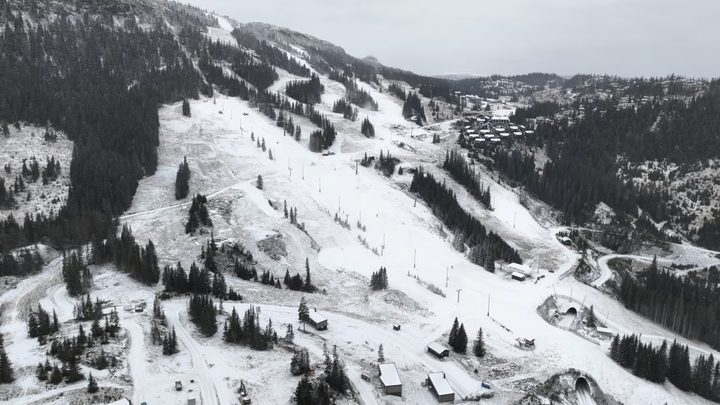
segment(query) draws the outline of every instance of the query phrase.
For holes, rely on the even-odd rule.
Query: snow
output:
[[[38,163],[41,174],[46,165],[46,160],[53,156],[60,162],[61,170],[58,178],[47,185],[42,185],[42,174],[36,182],[32,183],[28,178],[24,179],[26,188],[25,192],[16,193],[15,197],[18,205],[16,209],[0,209],[0,220],[4,220],[11,214],[21,224],[26,213],[33,217],[37,214],[43,214],[49,216],[52,210],[56,214],[65,204],[69,188],[70,163],[72,156],[73,144],[64,133],[55,130],[58,139],[54,142],[44,141],[44,135],[47,128],[28,125],[22,125],[19,130],[10,124],[8,137],[0,135],[0,178],[4,178],[6,190],[14,184],[16,176],[22,173],[23,160],[27,160],[28,169],[31,158],[34,157]],[[4,169],[5,164],[10,166],[11,172],[7,173]]]
[[[707,405],[707,401],[669,386],[653,384],[635,377],[607,357],[607,343],[598,345],[545,322],[535,310],[554,291],[584,300],[607,326],[618,333],[642,333],[642,340],[655,343],[664,338],[691,345],[691,353],[718,353],[705,345],[686,340],[626,310],[620,301],[564,275],[579,257],[556,239],[552,221],[541,219],[520,204],[517,193],[483,170],[482,183],[491,190],[494,210],[487,210],[438,167],[450,145],[410,137],[418,128],[402,118],[400,101],[361,82],[379,104],[379,112],[361,109],[357,123],[330,112],[331,103],[345,93],[342,85],[320,77],[326,89],[320,109],[339,129],[333,156],[322,157],[307,150],[307,135],[317,128],[306,119],[292,115],[304,135],[300,142],[284,136],[282,129],[240,100],[228,98],[190,100],[192,117],[182,116],[180,103],[161,107],[158,173],[141,181],[131,207],[118,221],[131,227],[138,241],[154,240],[160,266],[199,261],[200,248],[209,238],[209,234],[185,235],[184,230],[190,199],[175,201],[173,185],[177,166],[186,155],[192,172],[190,192],[206,194],[216,240],[236,240],[252,251],[260,269],[281,277],[286,270],[304,272],[305,259],[309,260],[314,284],[328,293],[308,294],[271,288],[226,274],[226,283],[244,296],[244,303],[223,303],[225,311],[244,312],[252,302],[261,308],[263,327],[269,318],[280,336],[289,324],[298,330],[297,305],[303,295],[311,308],[319,309],[332,326],[324,332],[297,332],[294,347],[307,347],[314,363],[322,361],[322,344],[336,345],[361,404],[382,403],[378,387],[359,378],[361,373],[376,370],[377,348],[382,343],[387,357],[403,375],[405,403],[434,404],[435,400],[420,384],[430,372],[446,376],[435,387],[465,397],[486,392],[480,381],[490,382],[498,394],[483,403],[503,405],[503,398],[518,394],[517,380],[543,381],[558,372],[574,367],[593,377],[604,391],[623,403],[642,404],[682,403]],[[178,380],[198,394],[203,405],[237,402],[235,391],[242,377],[255,404],[286,404],[299,380],[289,374],[290,353],[281,347],[266,353],[224,344],[220,336],[201,337],[186,317],[186,297],[163,302],[169,326],[175,327],[181,345],[178,355],[162,356],[158,347],[148,344],[151,314],[119,313],[127,338],[127,364],[118,373],[132,380],[123,384],[136,403],[186,404],[187,391],[175,392],[173,384]],[[355,167],[364,154],[378,155],[380,150],[391,152],[405,164],[423,167],[453,188],[460,204],[519,251],[526,265],[547,276],[536,283],[518,283],[501,274],[488,273],[451,248],[447,231],[423,202],[407,192],[410,176],[384,177],[373,168]],[[27,337],[22,314],[29,304],[55,309],[61,321],[71,319],[74,299],[68,297],[60,276],[61,260],[54,259],[43,273],[30,277],[0,296],[4,321],[1,327],[11,362],[27,369],[18,383],[25,387],[37,385],[31,368],[46,357],[43,349]],[[109,266],[92,268],[96,281],[90,296],[100,295],[118,305],[151,300],[162,287],[141,286]],[[471,341],[482,326],[488,351],[503,363],[453,353],[440,361],[425,350],[444,341],[455,316],[464,324]],[[276,261],[257,249],[256,242],[270,235],[282,235],[288,254]],[[31,389],[9,403],[20,405],[58,393],[85,387],[81,386]],[[387,267],[390,290],[374,292],[368,288],[369,276],[381,266]],[[675,260],[692,260],[710,255],[689,247],[675,246]],[[305,224],[306,235],[283,217],[283,202],[297,209],[299,222]],[[367,115],[376,127],[375,139],[360,135],[360,121]],[[448,298],[432,293],[409,277],[416,276],[437,286]],[[535,339],[536,350],[528,351],[517,348],[516,337]],[[251,132],[273,151],[274,161],[250,139]],[[352,230],[341,228],[333,219],[336,213],[351,222]],[[283,79],[275,84],[280,92],[293,76],[280,72]],[[376,255],[357,241],[359,235],[382,254]],[[506,378],[494,372],[503,366],[514,371]],[[98,378],[102,387],[119,382],[105,376]],[[258,175],[264,178],[263,190],[254,187]],[[413,147],[413,151],[392,143],[399,140]],[[365,232],[354,226],[359,220],[366,228]],[[403,324],[400,332],[392,329],[393,324]],[[348,397],[339,404],[357,403]],[[447,132],[449,123],[436,126]],[[311,237],[320,250],[312,249]]]
[[[447,348],[440,344],[436,342],[432,342],[428,344],[427,347],[437,353],[440,354],[444,351],[448,350]]]
[[[327,320],[324,316],[319,313],[315,311],[310,311],[309,314],[309,318],[316,324]]]
[[[380,377],[382,382],[385,387],[401,385],[401,381],[396,367],[394,363],[387,363],[385,364],[380,364],[379,367],[380,373]]]
[[[436,391],[439,396],[453,394],[454,392],[450,386],[445,378],[444,373],[440,372],[436,373],[431,373],[427,375]]]

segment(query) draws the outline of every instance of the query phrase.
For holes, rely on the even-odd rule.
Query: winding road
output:
[[[656,259],[659,264],[663,264],[669,266],[673,264],[674,260],[657,257],[658,258],[647,256],[632,255],[614,254],[601,256],[597,261],[601,271],[601,276],[590,284],[594,287],[600,287],[608,281],[612,277],[613,273],[612,269],[609,268],[608,261],[616,258],[627,259],[649,263]],[[687,274],[689,271],[702,269],[709,266],[702,266],[693,269],[689,269],[678,272],[678,275],[683,274]]]

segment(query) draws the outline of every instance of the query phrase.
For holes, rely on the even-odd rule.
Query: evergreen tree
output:
[[[55,363],[50,374],[49,380],[49,384],[56,385],[62,382],[63,376],[61,370],[58,368],[57,363]]]
[[[378,362],[382,364],[383,363],[385,363],[385,360],[383,346],[384,345],[380,344],[378,350]]]
[[[98,385],[91,372],[89,374],[87,392],[93,394],[91,393],[96,393],[99,389]]]
[[[342,394],[346,392],[349,387],[349,381],[346,375],[344,368],[344,364],[340,360],[337,351],[337,346],[333,346],[333,358],[331,370],[329,375],[327,375],[325,380],[329,386],[337,392]]]
[[[180,200],[186,198],[189,192],[189,181],[191,176],[191,172],[186,157],[185,157],[183,162],[179,166],[178,170],[176,174],[175,187],[175,199]]]
[[[586,325],[591,328],[595,328],[596,326],[596,320],[594,312],[594,308],[591,304],[591,306],[587,315],[586,321]]]
[[[461,324],[456,336],[455,341],[455,345],[453,346],[453,350],[461,354],[465,354],[467,349],[468,339],[464,326],[464,324]]]
[[[367,137],[371,138],[375,136],[375,132],[373,124],[370,121],[368,117],[366,117],[363,121],[361,127],[361,133]]]
[[[323,359],[325,368],[324,371],[326,375],[330,375],[332,368],[332,360],[329,353],[326,342],[323,342]]]
[[[70,355],[69,359],[67,363],[67,374],[65,379],[67,383],[71,383],[76,382],[85,378],[81,371],[77,357],[74,355]]]
[[[456,317],[452,326],[450,333],[449,332],[448,345],[452,348],[454,348],[456,343],[456,339],[459,329],[459,322],[457,318],[458,317]]]
[[[312,284],[311,280],[310,271],[309,260],[307,257],[306,259],[305,265],[306,269],[306,276],[303,288],[304,291],[312,293],[316,290],[316,287]]]
[[[293,343],[294,339],[294,333],[293,329],[292,324],[288,324],[287,331],[285,336],[285,340],[290,343]]]
[[[190,319],[198,328],[201,333],[207,337],[212,336],[217,332],[216,316],[217,312],[212,300],[208,295],[194,295],[190,300],[188,308],[188,314],[190,315]]]
[[[309,358],[309,354],[307,349],[303,348],[295,352],[291,360],[291,365],[290,367],[292,375],[296,376],[301,375],[309,375],[311,368]]]
[[[303,376],[303,377],[299,382],[295,392],[294,398],[298,405],[315,405],[313,397],[313,388],[311,383],[307,376]]]
[[[38,363],[38,365],[36,368],[36,375],[39,381],[47,381],[48,377],[48,372],[45,368],[45,367],[42,363]]]
[[[614,361],[618,363],[620,362],[619,347],[619,335],[615,335],[612,340],[610,346],[610,356]]]
[[[483,332],[482,328],[479,328],[477,335],[476,340],[473,347],[473,354],[477,357],[484,357],[486,353],[485,345],[484,341]]]
[[[8,357],[5,351],[5,347],[1,347],[2,343],[0,343],[0,384],[8,384],[15,381],[14,373],[12,363]]]
[[[257,188],[261,190],[263,189],[263,180],[261,175],[258,175],[256,185]]]
[[[304,323],[308,320],[309,316],[309,309],[306,302],[304,295],[303,297],[301,297],[300,303],[298,309],[298,320]]]
[[[191,116],[190,105],[187,99],[184,99],[182,103],[182,114],[185,116]]]

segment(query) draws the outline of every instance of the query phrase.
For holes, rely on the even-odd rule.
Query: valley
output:
[[[188,64],[174,72],[194,72],[199,91],[193,96],[158,98],[156,156],[149,152],[129,166],[141,172],[136,185],[123,176],[115,179],[128,205],[104,203],[96,212],[72,195],[81,170],[100,170],[102,164],[80,169],[70,162],[88,140],[59,133],[55,142],[38,138],[42,127],[25,124],[0,140],[0,159],[13,165],[1,178],[9,185],[24,159],[54,155],[62,168],[48,187],[32,181],[23,204],[2,206],[0,307],[2,344],[13,370],[12,381],[0,383],[0,400],[13,405],[67,404],[236,405],[249,396],[254,404],[295,404],[303,401],[303,383],[313,386],[311,403],[323,404],[322,389],[335,404],[432,404],[451,394],[453,403],[514,404],[712,404],[711,399],[669,381],[655,384],[613,358],[614,337],[637,334],[639,343],[658,347],[664,342],[686,345],[690,365],[720,358],[716,346],[691,338],[691,326],[676,332],[628,309],[623,280],[646,280],[651,262],[679,277],[709,280],[696,288],[711,288],[720,252],[692,246],[692,238],[661,239],[628,252],[614,252],[591,234],[604,229],[590,222],[586,228],[567,221],[567,214],[527,192],[522,181],[491,164],[497,150],[522,150],[525,141],[503,138],[499,128],[488,137],[501,145],[491,149],[465,145],[470,117],[505,122],[507,114],[535,106],[529,91],[544,99],[563,98],[562,92],[509,79],[487,80],[480,91],[516,91],[511,98],[475,97],[484,114],[468,97],[455,102],[426,97],[410,73],[368,68],[346,54],[326,53],[333,45],[272,26],[242,26],[259,38],[278,38],[255,49],[245,47],[254,40],[238,35],[236,21],[175,3],[162,3],[165,15],[188,18],[190,26],[164,19],[170,29]],[[285,94],[288,84],[309,78],[298,73],[304,66],[323,87],[313,115]],[[491,201],[485,204],[442,165],[451,152],[458,153]],[[348,79],[375,104],[353,105],[357,120],[334,110],[335,103],[348,97]],[[419,180],[431,178],[452,196],[458,208],[441,199],[429,202],[417,189]],[[199,61],[210,54],[228,82],[243,84],[252,97],[234,94]],[[392,363],[401,381],[402,396],[391,396],[377,365]],[[418,96],[422,112],[439,111],[423,119],[389,88],[392,84]],[[51,217],[66,207],[56,228],[21,218],[41,214]],[[260,66],[266,66],[277,76],[266,90],[257,85]],[[190,173],[185,196],[177,195],[184,162]],[[482,233],[456,221],[462,211],[482,227]],[[450,391],[444,394],[431,373],[441,373]],[[210,301],[199,314],[193,312],[197,297]],[[270,56],[280,59],[287,69],[265,65]],[[356,76],[332,76],[342,64]],[[622,228],[637,232],[640,214]],[[453,350],[458,334],[465,336],[465,348]],[[105,235],[84,222],[109,225]],[[363,134],[365,118],[372,124],[372,136]],[[298,355],[308,370],[296,374]],[[336,390],[338,372],[348,387]],[[239,316],[241,333],[233,329],[233,316]],[[517,264],[500,258],[517,252]],[[206,38],[225,45],[210,50]],[[17,270],[33,262],[40,270]],[[108,166],[121,159],[108,153]],[[23,225],[10,226],[10,214]],[[367,73],[376,80],[355,80]],[[448,353],[432,353],[440,344]],[[296,273],[300,288],[290,286]],[[27,244],[7,235],[22,235]],[[137,21],[153,21],[150,13]]]

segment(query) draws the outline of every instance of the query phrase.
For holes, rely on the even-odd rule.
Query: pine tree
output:
[[[457,318],[457,316],[455,319],[449,335],[448,343],[451,348],[455,347],[456,338],[458,333],[459,327],[459,322]]]
[[[55,363],[50,374],[49,380],[49,384],[56,385],[62,382],[63,376],[61,370],[58,368],[57,363]]]
[[[309,292],[314,292],[316,288],[315,287],[312,283],[311,280],[310,271],[309,260],[310,259],[306,258],[306,264],[305,262],[306,272],[306,276],[305,281],[303,287],[304,291]]]
[[[596,320],[594,312],[594,308],[591,304],[586,320],[586,325],[591,328],[595,328],[596,326]]]
[[[486,353],[485,345],[484,341],[483,332],[482,328],[479,328],[477,335],[476,340],[473,347],[473,354],[477,357],[484,357]]]
[[[385,363],[385,360],[383,346],[384,345],[380,344],[378,350],[378,362],[382,364],[383,363]]]
[[[46,381],[48,378],[48,372],[45,368],[45,367],[42,363],[38,363],[38,365],[36,368],[36,375],[39,381]]]
[[[298,318],[302,323],[306,322],[309,316],[309,309],[306,302],[304,295],[301,299],[298,309]]]
[[[94,363],[95,367],[99,370],[103,370],[107,368],[108,366],[108,360],[103,348],[100,352]]]
[[[258,175],[256,185],[257,188],[261,190],[263,189],[263,180],[261,175]]]
[[[345,373],[344,366],[340,360],[337,351],[337,346],[333,346],[333,356],[332,367],[329,375],[326,376],[326,381],[331,388],[340,393],[345,393],[349,386],[349,381]]]
[[[464,324],[461,324],[459,329],[455,340],[455,344],[453,347],[454,351],[459,352],[457,353],[465,354],[467,349],[468,339],[464,326]]]
[[[190,105],[187,99],[184,99],[182,105],[182,114],[185,116],[191,116]]]
[[[618,363],[620,362],[619,351],[619,335],[615,335],[612,340],[610,346],[610,355],[611,359]]]
[[[287,329],[286,335],[285,336],[285,340],[290,343],[293,343],[294,339],[294,333],[293,329],[292,324],[288,324]]]
[[[325,372],[326,376],[330,375],[332,368],[332,360],[329,353],[326,342],[323,342],[323,359],[325,367]]]
[[[91,372],[89,373],[87,393],[96,393],[99,389],[98,385]]]
[[[294,395],[297,405],[314,405],[313,394],[313,388],[311,383],[307,376],[303,376],[303,378],[299,382]]]
[[[14,372],[12,364],[7,355],[4,347],[2,347],[0,342],[0,383],[4,384],[13,382],[15,380],[14,376]]]
[[[296,376],[301,375],[308,375],[311,369],[310,365],[309,354],[307,349],[303,348],[295,352],[291,360],[291,373]]]

